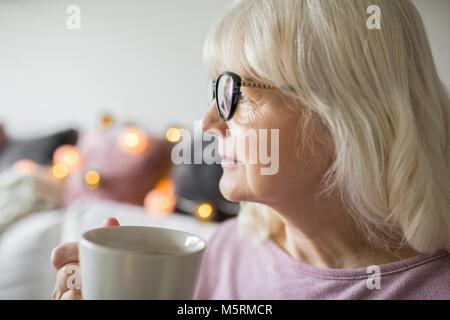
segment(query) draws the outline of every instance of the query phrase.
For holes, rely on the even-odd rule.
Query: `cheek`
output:
[[[258,201],[275,196],[279,188],[284,186],[287,179],[292,175],[292,171],[295,167],[292,158],[295,141],[291,138],[295,131],[295,125],[291,125],[281,113],[270,114],[271,108],[260,106],[259,113],[252,118],[244,117],[240,113],[238,118],[231,120],[228,124],[229,137],[226,142],[227,150],[231,139],[230,135],[236,137],[234,147],[236,158],[245,163],[240,169],[225,169],[221,182],[221,190],[227,198],[232,194],[234,199],[239,194],[241,200]]]
[[[284,108],[275,108],[265,107],[260,110],[261,114],[256,115],[253,119],[239,115],[239,117],[228,122],[228,128],[231,135],[241,135],[256,136],[256,153],[257,163],[251,162],[251,153],[255,148],[250,147],[250,140],[235,146],[235,155],[241,160],[245,159],[245,163],[241,168],[230,170],[225,169],[220,184],[221,190],[225,197],[232,201],[242,201],[273,202],[298,196],[303,193],[309,193],[315,190],[323,172],[320,167],[322,162],[317,158],[322,152],[319,146],[315,148],[318,141],[303,141],[302,137],[297,136],[297,127],[300,120],[300,115],[289,111]],[[312,156],[312,149],[307,145],[302,147],[302,143],[314,144],[314,152],[319,152]],[[278,138],[272,139],[274,131],[278,131]],[[267,138],[260,140],[260,134]],[[261,161],[263,155],[266,161]],[[266,168],[266,174],[262,174]]]
[[[295,147],[293,139],[289,139],[285,140],[280,137],[278,154],[274,154],[276,149],[269,144],[267,148],[270,161],[264,164],[260,163],[255,165],[246,165],[247,181],[256,199],[260,201],[267,201],[280,199],[286,196],[299,191],[303,189],[302,184],[306,184],[309,179],[308,175],[308,168],[302,167],[301,159],[299,160],[296,158],[294,149]]]
[[[270,162],[267,164],[261,162],[255,165],[246,164],[246,180],[254,198],[258,201],[275,201],[306,194],[312,193],[317,190],[319,182],[329,163],[325,146],[321,147],[318,141],[303,141],[302,137],[297,136],[297,119],[287,120],[277,128],[277,124],[271,124],[270,129],[278,129],[278,139],[271,143],[271,131],[267,129],[267,138],[266,153]],[[263,169],[275,174],[265,175]],[[314,150],[311,148],[309,144],[314,144]],[[257,160],[261,160],[260,153]],[[257,143],[262,143],[259,139]],[[301,145],[304,143],[308,145]]]

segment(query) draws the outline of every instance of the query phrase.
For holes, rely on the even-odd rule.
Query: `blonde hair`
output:
[[[225,70],[234,71],[258,81],[272,83],[288,96],[295,98],[302,106],[303,131],[301,137],[306,140],[320,124],[326,127],[334,147],[333,163],[322,179],[322,194],[338,192],[358,226],[370,243],[389,249],[395,246],[409,246],[421,253],[450,248],[450,198],[449,141],[450,105],[448,93],[438,75],[423,23],[417,10],[410,0],[282,0],[246,0],[237,2],[209,35],[204,48],[204,60],[208,71],[212,77]],[[273,210],[260,204],[244,204],[239,216],[241,229],[251,229],[262,238],[271,237],[282,225],[280,216]],[[366,11],[370,5],[378,5],[381,10],[381,29],[370,30],[366,23],[369,16]]]

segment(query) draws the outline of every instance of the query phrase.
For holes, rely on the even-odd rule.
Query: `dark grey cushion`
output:
[[[52,163],[53,153],[60,146],[66,144],[76,144],[78,136],[78,131],[74,129],[69,129],[48,136],[29,139],[17,139],[9,138],[0,149],[0,169],[4,169],[9,167],[19,160],[24,159],[32,160],[39,164],[48,165]]]
[[[216,164],[208,165],[204,164],[192,165],[183,164],[181,165],[175,165],[172,172],[172,175],[175,187],[175,193],[184,198],[195,201],[201,201],[208,200],[212,201],[219,200],[224,200],[224,199],[219,190],[219,181],[222,174],[222,169],[220,165]]]
[[[172,176],[174,183],[176,195],[194,201],[201,201],[210,200],[208,201],[225,200],[219,190],[219,181],[223,171],[220,164],[213,164],[209,165],[205,164],[194,164],[194,142],[191,145],[191,164],[186,164],[174,165],[172,172]],[[197,137],[197,143],[202,145],[202,151],[212,142],[206,141],[202,141],[201,137]]]

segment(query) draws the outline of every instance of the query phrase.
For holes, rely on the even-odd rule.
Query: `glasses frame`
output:
[[[239,99],[241,94],[241,87],[257,88],[264,89],[276,89],[275,86],[250,80],[243,80],[240,76],[235,73],[228,71],[226,71],[219,74],[218,79],[212,82],[213,90],[213,100],[215,100],[217,110],[219,115],[222,120],[226,121],[230,121],[234,115],[234,114],[239,103]],[[218,90],[219,80],[224,76],[230,76],[233,80],[232,98],[230,110],[228,117],[224,117],[220,109],[219,104],[218,97],[216,93]]]

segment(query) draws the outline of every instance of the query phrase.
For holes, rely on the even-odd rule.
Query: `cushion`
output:
[[[127,127],[112,127],[108,129],[97,128],[82,132],[77,147],[82,159],[81,167],[69,174],[66,183],[66,190],[64,198],[64,205],[67,206],[81,198],[100,198],[133,204],[142,205],[146,195],[156,184],[159,180],[167,175],[172,163],[170,158],[171,146],[166,140],[161,139],[144,134],[143,139],[146,139],[146,149],[138,152],[125,152],[122,143],[122,136]],[[96,171],[100,176],[100,182],[97,188],[89,188],[85,182],[85,176],[88,171]]]
[[[19,160],[24,159],[28,159],[40,164],[47,165],[51,164],[54,151],[60,146],[66,144],[75,144],[77,140],[78,134],[77,130],[73,129],[68,129],[48,136],[26,139],[19,139],[9,138],[0,150],[0,170],[9,167]],[[0,132],[0,141],[2,135]]]
[[[50,256],[51,252],[60,242],[60,232],[63,213],[60,209],[53,211],[49,211],[37,212],[31,215],[25,217],[14,224],[0,234],[0,300],[7,299],[51,299],[52,292],[55,284],[56,272],[50,261]]]
[[[0,172],[0,233],[12,224],[26,216],[41,211],[59,208],[62,196],[62,187],[61,182],[50,177],[47,167],[42,167],[29,174],[24,174],[13,168]]]
[[[221,193],[219,187],[219,182],[223,172],[222,166],[216,163],[210,164],[203,163],[201,164],[184,164],[174,165],[172,172],[172,177],[174,185],[175,193],[178,199],[176,210],[190,214],[194,214],[198,204],[205,202],[210,203],[214,208],[214,213],[211,219],[215,221],[221,221],[235,216],[239,210],[239,204],[231,202],[225,199]],[[202,144],[202,151],[212,142],[202,140],[202,141],[197,140],[191,144],[191,163],[194,163],[193,155],[195,148],[195,143]]]

